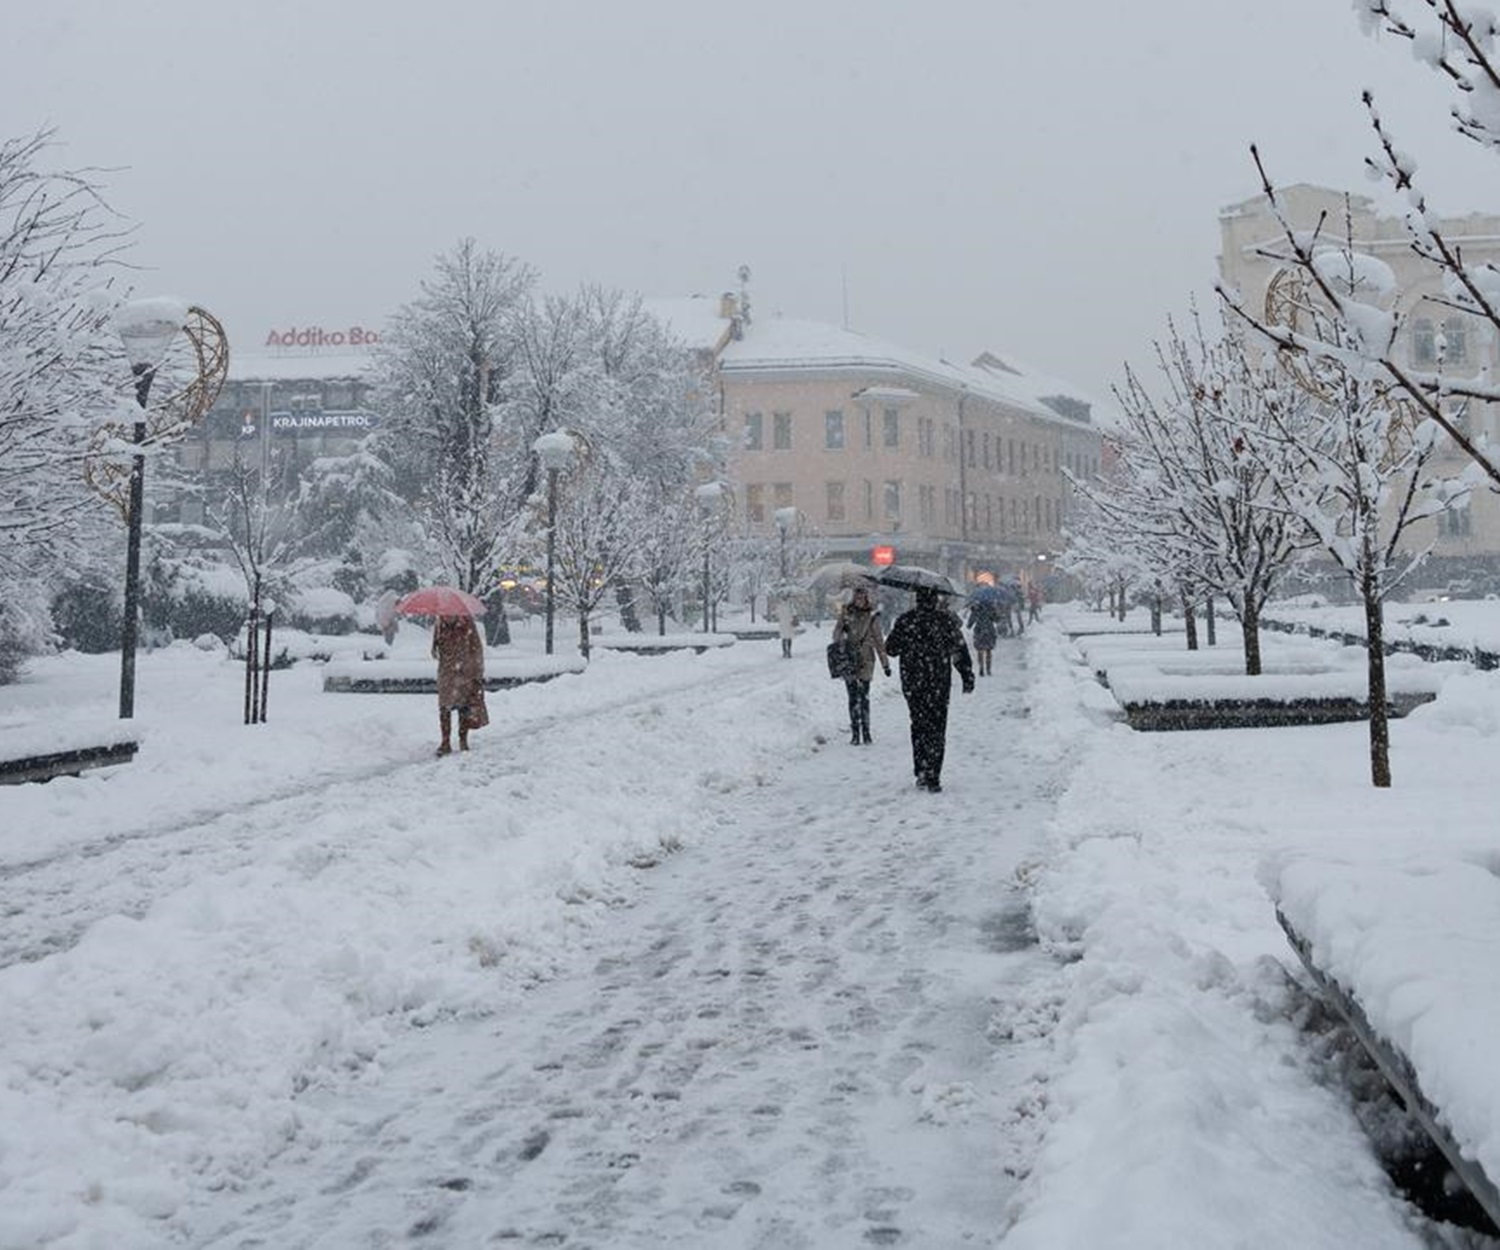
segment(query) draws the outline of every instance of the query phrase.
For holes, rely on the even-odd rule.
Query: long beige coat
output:
[[[482,638],[470,617],[441,617],[434,631],[432,653],[438,661],[437,685],[439,707],[443,709],[467,707],[476,701],[484,681],[484,652]]]

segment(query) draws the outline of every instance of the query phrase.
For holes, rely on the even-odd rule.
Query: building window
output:
[[[828,481],[826,485],[826,511],[827,519],[831,522],[842,522],[846,520],[845,505],[845,484],[841,481]]]
[[[871,411],[867,408],[862,410],[863,421],[864,449],[870,451],[873,447],[873,420]]]
[[[790,451],[792,446],[791,412],[774,412],[773,417],[773,449],[779,451]]]
[[[969,467],[976,467],[976,447],[975,432],[971,429],[965,431],[965,457]]]
[[[743,446],[746,450],[758,451],[763,449],[763,414],[759,412],[749,412],[744,415]]]
[[[844,413],[840,410],[827,410],[825,414],[825,447],[829,450],[842,450],[845,445]]]
[[[1008,472],[1013,476],[1016,472],[1015,442],[1013,438],[1007,440]]]
[[[863,510],[864,518],[868,521],[874,519],[874,483],[868,479],[863,481]]]
[[[746,513],[746,518],[748,522],[757,524],[764,523],[766,516],[763,484],[748,484],[745,489]]]
[[[931,418],[918,418],[919,454],[926,458],[932,458],[935,454],[934,423]]]
[[[780,482],[773,484],[773,504],[776,509],[786,508],[795,506],[792,483]]]
[[[985,470],[991,469],[991,436],[989,432],[984,432],[982,439],[982,463]]]
[[[1412,333],[1412,359],[1415,364],[1425,366],[1436,364],[1436,337],[1434,323],[1428,319],[1419,319],[1414,323]]]
[[[1446,363],[1462,365],[1468,362],[1468,340],[1467,327],[1462,318],[1454,317],[1446,320],[1443,325],[1444,357]]]
[[[887,522],[899,522],[901,515],[901,485],[899,480],[887,480],[884,484],[884,517]]]
[[[924,525],[935,525],[937,520],[936,495],[936,487],[929,485],[920,485],[919,490],[919,513],[921,521]]]
[[[884,409],[883,416],[883,446],[892,449],[899,448],[900,443],[899,432],[899,409],[889,407]]]
[[[1439,534],[1446,537],[1462,537],[1472,534],[1472,517],[1467,499],[1459,505],[1450,507],[1438,515],[1438,526]]]

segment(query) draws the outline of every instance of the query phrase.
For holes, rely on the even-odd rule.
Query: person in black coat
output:
[[[975,681],[971,658],[958,618],[939,603],[938,591],[924,588],[916,590],[916,606],[899,616],[886,639],[886,652],[899,659],[901,687],[909,709],[914,769],[917,787],[935,792],[941,789],[940,778],[945,752],[946,727],[951,685],[951,668],[959,672],[964,693],[972,693]]]

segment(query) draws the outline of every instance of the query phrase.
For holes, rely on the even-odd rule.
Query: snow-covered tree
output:
[[[636,556],[636,580],[644,592],[649,609],[656,618],[658,635],[665,635],[667,618],[673,614],[681,593],[690,581],[697,548],[695,541],[696,510],[690,500],[684,498],[650,507],[640,519],[640,527],[633,537]]]
[[[1262,610],[1310,539],[1300,519],[1280,505],[1275,484],[1294,473],[1294,466],[1271,458],[1274,445],[1255,439],[1274,413],[1282,428],[1292,429],[1312,403],[1287,374],[1247,347],[1240,326],[1225,323],[1218,338],[1210,341],[1196,313],[1188,334],[1172,327],[1167,342],[1158,348],[1162,395],[1156,398],[1131,369],[1117,394],[1132,437],[1126,467],[1141,472],[1150,469],[1145,499],[1157,515],[1154,547],[1162,552],[1161,571],[1176,578],[1189,613],[1197,592],[1227,600],[1241,626],[1247,675],[1261,673],[1260,622]],[[1262,456],[1248,454],[1252,440],[1262,449]]]
[[[94,170],[51,170],[43,165],[54,135],[46,131],[0,142],[0,600],[8,605],[0,627],[0,650],[25,655],[46,635],[46,602],[59,574],[109,523],[109,516],[83,482],[82,469],[91,434],[130,403],[129,372],[111,317],[119,300],[110,290],[129,232],[104,200]]]
[[[534,437],[555,429],[568,429],[588,448],[589,491],[625,488],[629,506],[621,506],[619,517],[635,525],[628,556],[611,588],[629,598],[635,584],[643,587],[663,631],[669,603],[681,589],[683,564],[690,557],[697,522],[688,498],[691,488],[715,462],[715,419],[708,388],[690,353],[632,297],[590,285],[567,297],[552,297],[533,307],[523,320],[522,361],[512,387],[518,429]],[[535,458],[515,471],[515,482],[534,496],[540,486],[540,470]]]
[[[636,540],[644,525],[642,509],[643,496],[635,482],[609,465],[607,456],[591,456],[576,462],[564,475],[556,517],[554,582],[559,599],[575,613],[579,628],[579,650],[586,659],[591,652],[590,619],[602,603],[635,568],[638,554]]]
[[[1404,403],[1380,366],[1400,328],[1394,274],[1385,263],[1357,248],[1347,205],[1341,232],[1299,230],[1289,221],[1262,166],[1263,187],[1283,233],[1283,260],[1299,278],[1293,314],[1274,326],[1243,307],[1236,292],[1221,291],[1227,303],[1281,352],[1281,360],[1314,401],[1306,413],[1278,407],[1268,410],[1269,423],[1247,450],[1269,466],[1293,466],[1289,474],[1278,469],[1274,487],[1286,508],[1299,518],[1354,586],[1363,604],[1367,637],[1371,775],[1377,788],[1391,785],[1383,632],[1383,603],[1427,553],[1402,551],[1409,527],[1463,501],[1469,484],[1439,477],[1431,471],[1440,433],[1440,424]]]
[[[516,464],[525,465],[530,447],[512,426],[521,361],[518,342],[533,283],[532,271],[511,258],[483,250],[470,238],[436,259],[434,275],[423,283],[420,297],[396,311],[376,352],[373,403],[383,418],[376,445],[396,470],[396,480],[419,507],[435,558],[445,577],[459,588],[484,597],[494,589],[527,495],[516,482]]]

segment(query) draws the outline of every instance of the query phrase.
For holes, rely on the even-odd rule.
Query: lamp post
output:
[[[558,474],[568,466],[574,453],[573,437],[564,431],[558,430],[539,436],[532,446],[547,474],[548,505],[546,567],[545,654],[553,655],[554,645],[555,593],[554,589],[556,508]]]
[[[714,481],[697,486],[695,494],[704,521],[703,562],[703,632],[710,633],[711,597],[710,527],[720,508],[725,488],[722,482]]]
[[[798,514],[795,507],[783,507],[775,510],[773,519],[779,535],[780,546],[779,551],[779,568],[783,589],[788,579],[787,542],[789,534],[795,527]]]
[[[172,341],[184,326],[185,310],[173,300],[155,299],[134,301],[125,305],[116,318],[116,329],[124,345],[135,381],[139,412],[133,427],[133,443],[137,449],[133,457],[129,481],[127,524],[127,562],[122,630],[119,716],[122,720],[134,717],[135,664],[138,635],[140,552],[142,535],[147,403],[154,376]]]

